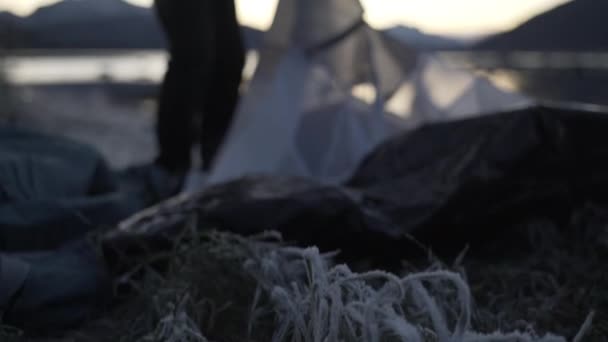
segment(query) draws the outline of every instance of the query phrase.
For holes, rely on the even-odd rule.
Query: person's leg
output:
[[[157,137],[159,149],[158,164],[172,171],[185,172],[190,166],[190,156],[194,133],[193,128],[193,117],[202,111],[200,98],[204,96],[204,85],[209,79],[210,62],[214,52],[213,41],[213,16],[208,14],[213,11],[209,8],[211,1],[201,0],[156,0],[156,7],[160,21],[164,28],[169,43],[170,61],[160,92],[158,108]]]
[[[245,58],[245,52],[240,28],[237,19],[233,0],[216,2],[215,12],[216,18],[216,53],[213,71],[213,82],[208,85],[207,95],[205,99],[202,124],[201,147],[202,157],[205,169],[209,170],[231,124],[234,112],[238,103],[242,72]]]
[[[239,97],[238,88],[241,79],[237,77],[225,77],[224,74],[219,74],[220,81],[215,84],[216,89],[211,92],[214,96],[208,99],[205,112],[202,123],[201,148],[202,158],[205,171],[210,169],[218,151],[230,127]]]
[[[161,88],[158,105],[156,133],[159,151],[157,162],[162,166],[171,171],[184,171],[188,169],[190,165],[190,152],[193,134],[191,130],[192,113],[193,109],[188,103],[188,97],[182,88],[184,82],[179,67],[175,61],[171,60]]]

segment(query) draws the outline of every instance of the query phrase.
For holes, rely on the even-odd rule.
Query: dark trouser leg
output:
[[[192,128],[195,115],[201,115],[203,103],[200,99],[205,97],[205,84],[209,83],[215,51],[214,33],[215,27],[215,22],[213,6],[214,1],[206,0],[157,0],[155,3],[159,18],[167,37],[170,48],[171,60],[161,90],[159,101],[157,129],[157,138],[160,151],[157,163],[173,171],[186,171],[190,165],[190,156],[194,133]]]
[[[204,110],[202,123],[201,150],[205,170],[210,168],[231,124],[239,97],[239,90],[245,57],[245,53],[239,25],[236,18],[233,0],[224,0],[214,3],[214,12],[216,16],[215,29],[216,36],[214,40],[216,52],[212,77],[212,82],[208,84],[204,102]]]
[[[214,89],[208,92],[209,96],[206,101],[205,112],[202,122],[201,147],[202,158],[204,163],[204,168],[207,170],[211,167],[214,159],[230,127],[235,111],[239,96],[240,77],[224,75],[218,72],[216,79],[218,81],[212,86]]]
[[[191,131],[194,107],[192,108],[189,97],[185,92],[190,91],[185,88],[184,79],[190,76],[184,74],[188,70],[181,70],[176,61],[171,61],[163,82],[159,99],[159,104],[157,122],[157,137],[159,152],[158,163],[171,171],[183,171],[188,169],[190,165],[190,152],[192,144],[193,131]]]

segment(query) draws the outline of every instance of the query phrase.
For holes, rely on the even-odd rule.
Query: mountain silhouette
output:
[[[26,45],[31,48],[46,48],[50,49],[69,48],[73,49],[84,48],[96,48],[100,49],[109,48],[117,49],[138,48],[164,48],[165,42],[161,30],[151,9],[132,5],[121,0],[65,0],[58,3],[40,8],[30,16],[23,20],[23,30],[27,32],[30,38]]]
[[[150,8],[136,6],[121,0],[65,0],[38,9],[28,17],[22,18],[6,12],[0,12],[0,46],[4,45],[15,48],[40,49],[160,49],[166,47],[165,38],[153,12]],[[385,30],[387,35],[418,50],[446,50],[463,48],[466,44],[457,40],[435,35],[430,35],[411,27],[398,26]],[[262,45],[263,31],[248,27],[243,27],[244,40],[248,48],[254,49]]]
[[[161,30],[151,9],[133,5],[121,0],[65,0],[54,4],[42,7],[29,16],[24,18],[14,16],[6,12],[0,13],[0,42],[14,48],[43,49],[126,49],[165,48],[165,40]]]
[[[391,37],[417,50],[446,50],[461,49],[467,46],[467,44],[461,41],[438,35],[427,34],[413,27],[398,25],[384,30],[385,33]]]
[[[479,43],[475,48],[487,50],[527,50],[550,51],[597,51],[608,50],[608,26],[605,22],[605,17],[608,12],[608,0],[574,0],[537,16],[533,18],[511,31],[493,36]]]
[[[21,22],[21,18],[12,14],[8,12],[0,12],[0,48],[11,48],[15,46],[18,42],[25,40],[24,33],[20,26]]]
[[[83,19],[111,19],[119,17],[130,16],[134,17],[141,16],[147,16],[149,13],[149,9],[132,5],[121,0],[66,0],[50,5],[41,7],[30,16],[25,19],[26,24],[31,27],[46,27],[62,23],[82,20]]]
[[[133,5],[121,0],[65,0],[60,2],[40,8],[29,16],[24,18],[16,16],[8,12],[0,12],[0,47],[5,46],[15,48],[38,49],[161,49],[166,47],[165,37],[152,9]],[[249,48],[255,48],[261,44],[263,32],[249,27],[243,27],[244,39]]]

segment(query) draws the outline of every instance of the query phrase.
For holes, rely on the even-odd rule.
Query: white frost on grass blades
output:
[[[190,296],[187,294],[174,303],[168,303],[166,310],[168,311],[166,314],[158,323],[155,330],[142,338],[139,342],[209,342],[200,331],[198,326],[189,315],[187,307],[191,300]]]
[[[467,284],[459,274],[441,270],[411,274],[402,278],[383,271],[376,271],[360,274],[354,273],[346,265],[330,266],[331,255],[321,255],[317,248],[302,249],[294,248],[282,248],[271,251],[258,250],[259,254],[245,263],[245,269],[258,281],[258,290],[253,303],[249,325],[251,331],[261,317],[272,314],[276,317],[276,328],[272,341],[313,342],[355,341],[368,342],[393,341],[443,341],[483,342],[490,341],[519,342],[535,341],[550,342],[566,342],[565,338],[552,335],[540,337],[524,332],[480,334],[471,329],[471,293]],[[261,304],[261,296],[268,297],[268,304]]]

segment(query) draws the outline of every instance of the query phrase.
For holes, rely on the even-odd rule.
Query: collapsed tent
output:
[[[358,0],[281,0],[272,26],[265,36],[260,52],[260,61],[247,92],[241,102],[230,131],[207,180],[211,184],[234,179],[247,174],[269,173],[290,176],[301,176],[336,184],[347,179],[364,157],[380,143],[401,131],[428,121],[454,118],[512,108],[527,101],[521,96],[501,91],[479,76],[449,67],[439,57],[420,55],[402,43],[368,26],[363,19],[363,10]]]
[[[553,222],[558,226],[567,226],[573,213],[589,204],[604,205],[608,200],[608,152],[605,148],[608,117],[605,113],[573,108],[556,108],[540,106],[468,119],[433,124],[402,133],[383,143],[367,157],[348,182],[340,186],[323,184],[308,178],[280,177],[249,177],[211,187],[193,196],[186,196],[161,204],[160,210],[141,213],[112,230],[104,239],[105,251],[118,250],[128,254],[130,245],[146,249],[146,242],[157,243],[149,250],[158,251],[164,239],[178,234],[191,213],[196,213],[202,228],[213,227],[247,235],[276,229],[288,240],[303,245],[317,245],[323,250],[341,250],[345,259],[377,259],[385,268],[400,261],[403,256],[420,253],[420,249],[405,236],[410,234],[440,254],[457,253],[468,243],[474,251],[499,237],[505,248],[523,245],[514,232],[526,230],[528,224],[537,220]],[[13,303],[5,318],[19,327],[26,323],[38,329],[70,326],[95,313],[107,292],[105,266],[96,258],[95,250],[77,239],[89,228],[74,220],[63,221],[62,225],[43,223],[37,215],[41,202],[44,213],[83,215],[98,222],[119,219],[117,212],[108,211],[123,202],[109,202],[91,211],[88,206],[67,207],[68,201],[54,201],[61,196],[103,196],[108,175],[97,154],[71,143],[21,132],[5,133],[2,146],[7,148],[2,169],[2,209],[21,214],[14,224],[5,222],[1,225],[3,244],[0,254],[0,306]],[[74,161],[82,175],[64,178],[73,172]],[[27,222],[44,227],[44,232],[32,228]],[[32,249],[55,249],[32,253]],[[31,168],[27,161],[41,163]],[[26,157],[17,158],[19,148]],[[69,285],[61,282],[70,278]]]
[[[359,161],[379,143],[401,129],[403,125],[398,118],[382,110],[381,99],[390,95],[402,80],[402,76],[413,67],[414,55],[407,60],[397,60],[383,46],[383,37],[364,23],[360,3],[351,0],[315,1],[285,0],[279,3],[275,19],[260,51],[260,61],[247,93],[243,99],[230,132],[210,175],[209,182],[215,183],[253,173],[276,173],[288,175],[306,176],[329,181],[340,181],[348,177]],[[351,93],[353,86],[369,82],[373,83],[380,93],[377,110],[357,100]]]
[[[445,56],[435,55],[427,53],[419,55],[417,67],[409,76],[387,103],[388,110],[410,120],[413,126],[430,122],[454,120],[518,108],[522,108],[532,104],[532,100],[521,94],[500,89],[487,78],[472,71],[460,69]]]
[[[400,256],[421,251],[406,238],[409,233],[441,254],[458,252],[468,244],[474,249],[483,246],[498,235],[507,246],[506,236],[516,239],[515,230],[525,231],[525,226],[536,219],[567,224],[572,213],[589,203],[602,204],[608,201],[608,156],[606,136],[608,116],[600,112],[539,106],[469,119],[434,124],[401,134],[384,143],[368,156],[345,186],[324,185],[309,179],[271,176],[246,178],[210,187],[193,197],[150,214],[169,217],[171,224],[179,221],[180,212],[197,212],[204,227],[214,227],[244,234],[253,234],[269,230],[278,230],[289,240],[304,245],[315,245],[327,250],[341,249],[345,256],[380,257],[384,263],[401,260]],[[144,215],[137,218],[138,224],[128,224],[113,232],[109,241],[138,240],[143,236],[159,236],[165,229],[163,222]],[[523,241],[511,241],[520,248]],[[146,228],[134,231],[131,227]]]

